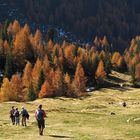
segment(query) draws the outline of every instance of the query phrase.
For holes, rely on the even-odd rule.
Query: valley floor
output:
[[[41,140],[140,140],[140,89],[128,88],[112,88],[108,89],[100,89],[102,90],[91,92],[89,97],[78,99],[61,98],[49,99],[40,99],[33,102],[22,103],[10,102],[0,103],[0,140],[36,140],[40,139]],[[12,105],[19,107],[19,110],[22,106],[26,107],[30,114],[30,119],[28,122],[28,126],[25,128],[21,126],[11,126],[9,118],[9,111]],[[34,117],[34,113],[36,109],[39,104],[42,104],[47,113],[48,117],[46,120],[46,126],[44,136],[39,136],[36,121]],[[127,106],[123,108],[122,104],[125,100]]]

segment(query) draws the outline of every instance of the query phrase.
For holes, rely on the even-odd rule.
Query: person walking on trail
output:
[[[13,125],[15,125],[15,115],[14,117],[15,110],[13,105],[12,108],[10,111],[10,117]]]
[[[23,106],[22,108],[21,115],[22,119],[21,120],[22,126],[27,126],[26,123],[26,119],[29,119],[29,115],[27,111]]]
[[[16,125],[20,125],[20,114],[18,110],[18,109],[17,107],[14,114],[15,118],[15,123]]]
[[[46,113],[45,112],[42,108],[42,105],[39,105],[38,109],[36,110],[35,115],[38,125],[39,131],[39,135],[43,135],[43,131],[45,127],[45,119],[44,118],[46,117]]]

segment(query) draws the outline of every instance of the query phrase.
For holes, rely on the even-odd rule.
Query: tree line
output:
[[[50,39],[49,41],[44,40],[42,34],[38,28],[34,34],[31,33],[30,28],[28,24],[21,26],[19,22],[16,19],[14,22],[10,23],[5,22],[2,26],[0,30],[0,68],[4,75],[1,80],[0,97],[1,101],[20,101],[35,100],[36,98],[59,97],[59,96],[72,97],[80,97],[86,95],[86,86],[103,87],[105,84],[105,78],[110,74],[112,69],[122,72],[128,72],[132,75],[133,83],[137,83],[140,79],[140,63],[139,58],[140,48],[139,44],[140,40],[139,37],[137,37],[131,41],[131,47],[127,50],[122,55],[118,52],[111,53],[111,46],[108,41],[106,35],[102,38],[97,37],[94,39],[93,46],[86,45],[82,47],[77,46],[73,44],[65,42],[65,41],[61,44],[56,43]]]

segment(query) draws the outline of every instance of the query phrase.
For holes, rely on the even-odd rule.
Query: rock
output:
[[[109,104],[115,104],[113,102],[109,102]]]
[[[132,117],[128,119],[127,122],[128,123],[134,120],[134,117]]]
[[[111,115],[117,115],[113,112],[111,112]]]
[[[126,102],[123,102],[122,105],[124,107],[126,107]]]
[[[133,120],[135,123],[139,123],[140,125],[140,118],[136,118]]]

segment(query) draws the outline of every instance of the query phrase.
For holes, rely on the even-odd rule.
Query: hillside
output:
[[[125,50],[128,46],[131,39],[136,35],[140,34],[140,28],[139,26],[140,22],[139,17],[140,19],[140,12],[139,7],[140,3],[139,0],[110,0],[103,1],[105,0],[70,0],[72,1],[66,0],[39,0],[41,1],[35,0],[23,0],[19,2],[18,0],[1,0],[0,5],[0,20],[3,21],[6,19],[14,20],[16,18],[22,23],[28,22],[35,28],[37,27],[36,24],[45,32],[47,24],[53,27],[57,27],[62,28],[70,34],[69,37],[73,34],[77,36],[77,40],[84,42],[93,42],[93,38],[96,36],[102,37],[105,35],[108,37],[110,44],[113,44],[114,50],[118,50],[121,52]],[[71,42],[75,42],[75,38],[71,37]]]
[[[48,140],[57,140],[61,139],[70,140],[74,139],[77,140],[110,140],[108,139],[116,140],[120,139],[129,140],[140,140],[140,132],[139,134],[140,128],[139,126],[140,122],[140,100],[139,89],[129,88],[122,90],[115,88],[111,89],[102,89],[98,91],[95,91],[85,98],[77,99],[60,98],[52,99],[43,99],[32,102],[21,103],[11,102],[0,103],[0,108],[2,109],[0,115],[1,116],[0,123],[0,139],[3,140],[16,140],[14,139],[23,140],[30,140],[32,139],[37,140],[39,139],[42,140],[50,139]],[[20,108],[24,105],[29,111],[30,115],[30,119],[26,128],[20,127],[15,127],[10,124],[8,113],[11,106],[16,105]],[[46,120],[46,127],[45,132],[43,137],[39,137],[35,119],[34,117],[34,113],[37,107],[41,103],[48,114],[48,118]],[[125,109],[121,104],[124,100],[127,105]]]

